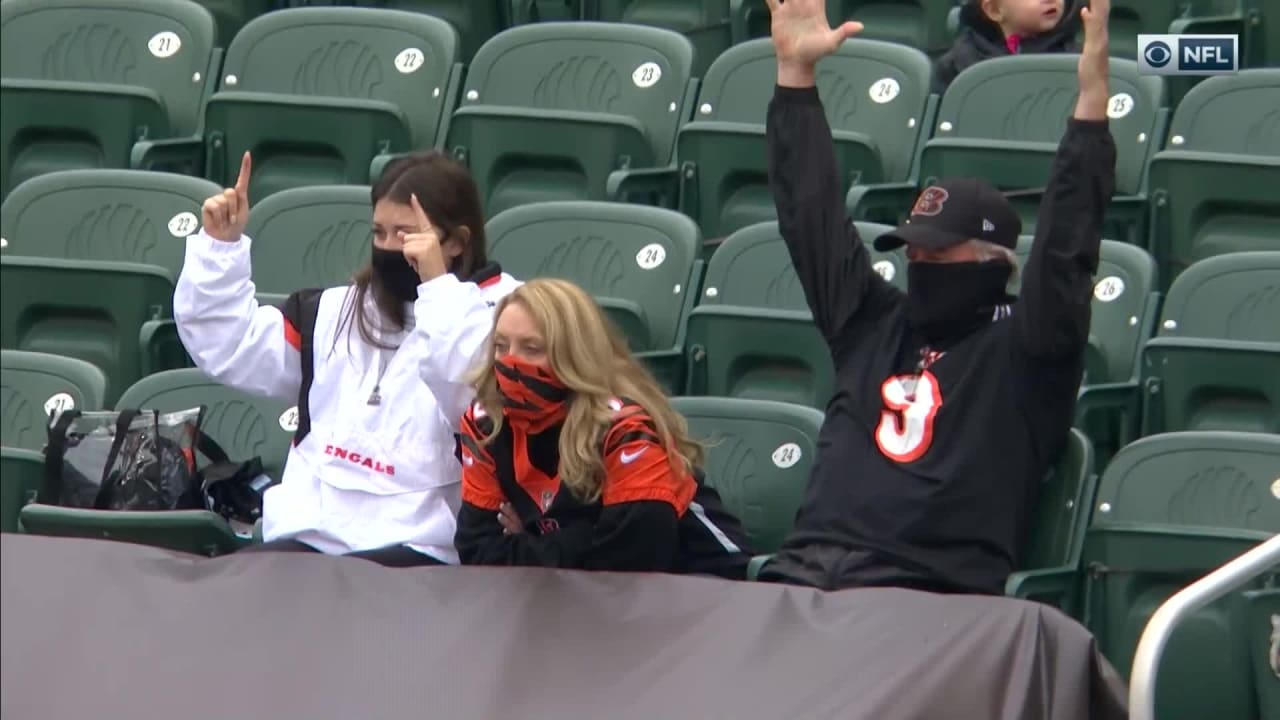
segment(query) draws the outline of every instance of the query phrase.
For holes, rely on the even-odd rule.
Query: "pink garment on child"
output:
[[[1020,46],[1020,37],[1016,35],[1006,36],[1006,46],[1010,53],[1014,55],[1018,54]]]

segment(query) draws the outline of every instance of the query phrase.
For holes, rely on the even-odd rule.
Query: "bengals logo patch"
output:
[[[911,215],[936,216],[942,211],[944,204],[949,197],[949,193],[945,189],[935,186],[930,186],[922,191],[913,207]]]

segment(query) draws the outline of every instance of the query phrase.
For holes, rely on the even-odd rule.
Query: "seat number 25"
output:
[[[883,407],[875,435],[876,443],[879,449],[886,457],[901,463],[911,462],[920,458],[929,450],[933,437],[933,427],[936,414],[943,402],[937,378],[927,370],[918,375],[901,375],[889,378],[881,385]]]

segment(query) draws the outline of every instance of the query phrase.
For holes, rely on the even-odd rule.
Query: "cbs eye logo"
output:
[[[1155,68],[1162,68],[1169,64],[1173,57],[1173,53],[1169,45],[1162,41],[1153,41],[1143,50],[1143,58],[1150,67]]]

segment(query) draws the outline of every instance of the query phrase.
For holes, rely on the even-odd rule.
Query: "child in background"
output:
[[[1087,0],[967,0],[960,10],[959,33],[951,49],[935,61],[934,92],[942,93],[961,71],[983,60],[999,56],[1034,53],[1077,52],[1075,40],[1079,27],[1079,13]]]

